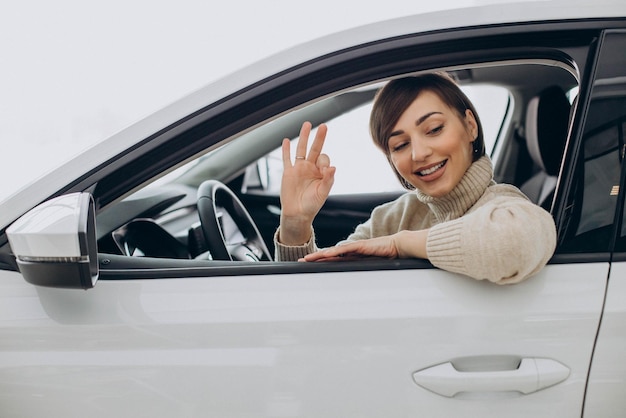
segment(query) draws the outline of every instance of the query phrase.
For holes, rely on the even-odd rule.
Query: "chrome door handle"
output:
[[[529,394],[557,384],[567,379],[570,373],[570,369],[555,360],[540,358],[522,358],[517,369],[497,371],[475,371],[467,372],[457,370],[451,362],[441,364],[418,371],[413,374],[414,381],[420,386],[430,391],[446,397],[453,397],[461,393],[468,392],[518,392],[524,394]]]

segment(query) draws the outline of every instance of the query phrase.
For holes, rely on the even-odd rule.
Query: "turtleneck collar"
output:
[[[427,204],[439,222],[447,221],[459,218],[463,215],[478,201],[492,181],[493,175],[493,169],[491,161],[488,156],[483,156],[471,165],[461,180],[452,191],[443,197],[437,198],[427,195],[418,190],[415,191],[417,197],[422,203]]]

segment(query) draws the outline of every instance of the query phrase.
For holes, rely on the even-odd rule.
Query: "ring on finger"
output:
[[[303,156],[296,156],[295,159],[298,160],[303,160],[306,158]]]

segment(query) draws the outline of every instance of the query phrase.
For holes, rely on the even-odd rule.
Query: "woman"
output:
[[[307,147],[311,126],[307,121],[303,124],[296,150],[295,163],[291,162],[290,141],[285,139],[282,146],[284,169],[281,191],[281,223],[275,235],[276,260],[326,261],[365,256],[396,258],[423,258],[442,269],[501,284],[518,283],[543,268],[555,250],[556,236],[555,225],[550,214],[530,201],[514,186],[494,183],[491,160],[486,156],[481,124],[474,106],[453,81],[444,74],[427,74],[389,81],[378,93],[370,116],[370,130],[374,141],[386,156],[402,184],[411,191],[392,202],[374,208],[369,220],[359,226],[347,239],[336,246],[320,250],[316,247],[312,222],[324,203],[332,187],[335,169],[322,151],[327,129],[325,125],[320,126],[308,154]]]

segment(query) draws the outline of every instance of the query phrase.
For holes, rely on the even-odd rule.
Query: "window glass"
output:
[[[577,235],[613,224],[615,200],[620,171],[618,146],[619,140],[618,129],[614,126],[609,126],[593,134],[587,136],[584,148],[585,157],[584,162],[584,196],[579,224],[577,230]]]
[[[331,164],[337,167],[334,184],[331,194],[374,193],[404,190],[392,170],[384,154],[374,145],[369,132],[369,115],[373,104],[369,103],[328,122],[328,133],[323,151],[330,156]],[[489,85],[464,86],[463,89],[477,109],[484,129],[486,150],[491,153],[505,116],[510,95],[508,91],[501,87]],[[268,165],[269,177],[267,192],[271,194],[279,194],[282,171],[282,157],[281,150],[277,149],[269,155]],[[316,134],[314,130],[310,138]]]
[[[608,35],[603,43],[584,126],[581,158],[576,170],[574,189],[568,208],[565,238],[559,252],[609,252],[613,241],[615,215],[620,187],[620,177],[624,146],[624,130],[626,119],[626,84],[623,77],[615,77],[619,74],[626,75],[626,58],[615,53],[616,44],[622,44],[621,51],[626,44],[626,37],[622,35]],[[618,242],[618,250],[623,251],[626,247]]]
[[[626,251],[626,209],[625,207],[622,216],[623,216],[620,234],[620,238],[618,241],[616,250],[621,251]],[[626,150],[626,133],[626,118],[622,120],[620,133],[621,137],[622,149],[622,163],[625,156]],[[622,187],[626,187],[626,185],[622,185]],[[624,204],[626,205],[626,201]]]
[[[572,222],[568,229],[568,238],[560,252],[605,252],[610,250],[611,238],[618,194],[622,154],[623,137],[622,122],[616,112],[623,113],[626,108],[626,99],[606,98],[597,96],[591,101],[583,138],[582,159],[576,174],[578,194],[573,205]]]

